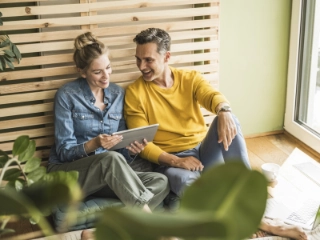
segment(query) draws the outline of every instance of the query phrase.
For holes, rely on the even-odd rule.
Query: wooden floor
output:
[[[293,151],[296,147],[320,163],[320,154],[311,149],[300,141],[289,134],[285,132],[285,133],[271,135],[251,138],[246,138],[246,142],[248,151],[249,158],[252,168],[256,170],[260,170],[263,163],[270,162],[276,163],[282,165],[283,163]]]
[[[310,149],[305,145],[298,140],[286,133],[279,133],[266,136],[254,137],[247,137],[246,141],[248,152],[249,157],[251,165],[254,170],[260,170],[263,163],[269,162],[273,162],[281,165],[285,161],[295,148],[299,148],[299,149],[307,154],[320,163],[320,154],[316,153]],[[27,233],[32,234],[32,232],[38,231],[39,228],[30,224],[26,219],[17,223],[11,223],[8,227],[14,228],[18,235]],[[11,239],[17,239],[16,237]]]

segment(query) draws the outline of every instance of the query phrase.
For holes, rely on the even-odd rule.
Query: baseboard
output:
[[[273,131],[256,134],[246,135],[243,137],[247,139],[251,138],[254,138],[267,136],[272,135],[283,134],[284,132],[284,130],[276,130],[278,131]]]
[[[320,153],[316,151],[310,147],[300,140],[296,138],[296,137],[292,135],[288,132],[284,130],[283,133],[289,138],[295,142],[304,149],[312,155],[316,157],[318,159],[320,159]]]

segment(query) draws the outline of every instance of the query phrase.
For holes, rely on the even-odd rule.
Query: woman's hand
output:
[[[122,141],[123,137],[122,135],[115,135],[102,134],[98,135],[96,139],[97,139],[99,146],[100,146],[108,150],[117,144]]]
[[[135,155],[140,153],[145,147],[148,143],[146,139],[145,140],[144,138],[143,143],[138,143],[140,142],[136,141],[132,143],[131,144],[131,145],[126,147],[129,151],[130,155]]]

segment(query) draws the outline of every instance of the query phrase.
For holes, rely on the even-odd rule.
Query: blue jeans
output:
[[[246,145],[241,129],[240,124],[237,118],[233,114],[233,118],[236,124],[237,128],[237,134],[229,147],[228,151],[224,150],[223,144],[218,142],[218,134],[217,129],[219,117],[215,117],[210,127],[206,136],[201,143],[199,143],[196,147],[180,152],[170,153],[182,158],[185,157],[192,156],[196,158],[201,161],[204,167],[204,171],[211,167],[228,162],[233,161],[239,161],[241,162],[250,169],[250,165],[248,157]],[[191,171],[184,169],[165,166],[160,165],[155,167],[155,171],[162,173],[168,177],[171,190],[177,195],[181,197],[185,188],[190,185],[194,181],[202,174],[198,171]]]

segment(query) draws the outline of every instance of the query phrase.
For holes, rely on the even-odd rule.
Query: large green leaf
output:
[[[6,215],[11,216],[9,215],[22,216],[28,216],[34,219],[39,219],[39,224],[45,235],[52,235],[53,233],[51,226],[48,223],[46,219],[43,215],[37,208],[28,198],[28,197],[21,192],[17,192],[11,188],[7,188],[0,191],[0,215]],[[41,196],[41,191],[37,193]]]
[[[36,149],[36,144],[34,140],[30,140],[29,143],[29,144],[25,150],[21,153],[20,153],[18,158],[20,162],[24,162],[31,158],[33,157],[31,156],[33,156]]]
[[[234,226],[235,231],[232,234],[233,239],[242,239],[250,236],[258,227],[262,218],[266,206],[267,192],[267,182],[265,178],[261,173],[247,169],[241,162],[232,162],[208,170],[186,190],[181,203],[181,210],[188,210],[192,209],[198,211],[210,211],[214,214],[224,219]]]
[[[24,188],[22,191],[42,212],[46,213],[50,213],[53,207],[58,204],[79,201],[82,197],[82,193],[77,181],[75,181],[73,177],[68,177],[68,172],[63,172],[67,177],[59,179],[55,179],[51,181],[44,180],[33,183],[30,187]]]
[[[39,167],[41,163],[41,159],[37,157],[33,157],[29,159],[26,163],[24,167],[24,172],[27,173],[31,172],[35,170]]]
[[[228,223],[216,217],[209,212],[200,212],[194,211],[186,212],[180,212],[175,214],[155,212],[151,214],[137,209],[128,209],[106,208],[103,212],[96,227],[96,240],[120,239],[127,240],[156,240],[163,236],[173,236],[180,237],[184,239],[200,239],[200,237],[210,239],[228,239],[228,232],[232,231],[229,227]]]
[[[232,162],[208,170],[196,181],[191,186],[187,188],[182,200],[181,207],[175,214],[163,213],[156,213],[150,214],[134,209],[106,209],[97,226],[96,235],[98,240],[106,239],[120,239],[147,240],[157,239],[161,236],[173,236],[180,237],[186,240],[215,239],[236,240],[243,239],[251,235],[257,228],[264,212],[267,196],[267,184],[266,180],[262,174],[256,171],[248,170],[242,163]],[[112,237],[109,238],[104,234],[108,234]]]
[[[0,215],[12,215],[21,216],[27,214],[29,214],[37,216],[41,213],[34,208],[34,206],[30,201],[25,195],[15,191],[14,189],[10,188],[5,188],[7,189],[0,190]]]
[[[46,168],[42,166],[40,166],[40,167],[36,169],[28,174],[28,180],[31,184],[32,183],[36,182],[45,176],[46,172]]]
[[[6,170],[5,174],[4,172],[3,180],[8,181],[15,181],[21,174],[21,170],[17,168],[13,168]]]
[[[24,136],[19,136],[15,141],[13,146],[13,150],[12,152],[13,156],[16,156],[23,152],[28,148],[29,144],[29,136],[23,135]]]

